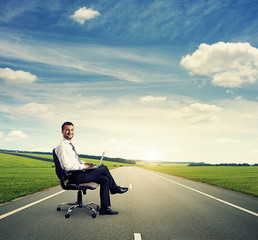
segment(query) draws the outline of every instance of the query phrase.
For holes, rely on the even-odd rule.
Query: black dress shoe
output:
[[[120,194],[124,193],[128,191],[128,188],[122,187],[116,187],[115,189],[111,190],[110,191],[111,194],[115,194],[119,193]]]
[[[101,208],[99,212],[100,215],[116,215],[119,213],[116,211],[114,211],[109,208]]]

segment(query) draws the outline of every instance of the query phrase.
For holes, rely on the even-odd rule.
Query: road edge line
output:
[[[4,214],[0,215],[0,220],[4,218],[14,214],[27,208],[39,203],[55,196],[59,194],[64,192],[66,190],[61,190],[63,191],[60,191],[56,193],[51,195],[44,198],[31,203],[24,206],[16,209]]]
[[[231,203],[218,198],[213,196],[200,191],[193,188],[189,187],[185,185],[172,180],[159,175],[146,170],[146,172],[147,172],[151,174],[166,180],[174,183],[181,186],[193,191],[194,191],[205,196],[213,199],[228,205],[232,207],[236,208],[252,215],[253,215],[257,217],[258,215],[258,213],[254,212],[244,208]]]

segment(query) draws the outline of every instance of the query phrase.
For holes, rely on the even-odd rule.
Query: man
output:
[[[101,166],[95,169],[90,169],[84,172],[79,174],[79,183],[95,182],[100,184],[100,197],[101,201],[100,216],[105,214],[110,215],[115,215],[119,213],[110,209],[109,206],[111,206],[110,197],[109,191],[112,195],[113,194],[121,193],[120,194],[127,192],[129,188],[125,188],[117,186],[111,174],[106,166]],[[63,136],[62,142],[56,147],[55,152],[59,159],[61,167],[66,171],[73,170],[86,169],[93,166],[93,164],[84,162],[80,160],[76,151],[72,143],[72,139],[74,135],[74,127],[73,123],[69,122],[65,122],[61,127]],[[73,178],[68,178],[69,182],[74,182]]]

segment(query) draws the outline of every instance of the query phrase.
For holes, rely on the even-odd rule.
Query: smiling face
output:
[[[63,130],[62,131],[63,137],[68,140],[71,141],[74,135],[74,126],[72,125],[65,125]]]

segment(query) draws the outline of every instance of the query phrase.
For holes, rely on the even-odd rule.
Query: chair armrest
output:
[[[66,175],[68,176],[72,176],[73,177],[73,181],[76,185],[78,188],[80,183],[79,180],[79,175],[80,173],[84,173],[85,171],[85,169],[80,169],[82,170],[70,170],[66,171]]]

